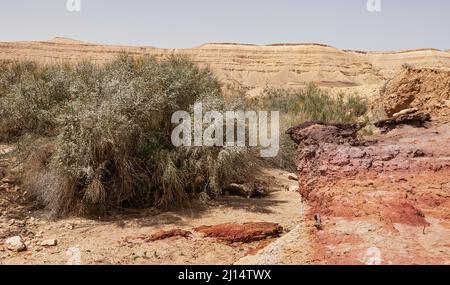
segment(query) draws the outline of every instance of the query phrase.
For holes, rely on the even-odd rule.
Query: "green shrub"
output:
[[[0,131],[1,139],[16,139],[25,134],[34,134],[40,136],[53,136],[57,134],[58,124],[58,117],[65,111],[65,107],[68,102],[78,98],[80,94],[88,94],[88,88],[93,88],[92,82],[96,77],[93,64],[83,63],[76,66],[62,65],[50,65],[40,66],[32,62],[22,62],[20,63],[13,63],[0,68],[0,114],[2,118],[0,122]]]
[[[31,133],[49,138],[34,150],[25,166],[24,184],[35,197],[56,214],[62,214],[74,211],[101,213],[113,208],[153,206],[167,207],[175,203],[187,202],[193,197],[215,196],[221,193],[222,186],[245,174],[250,168],[250,157],[246,148],[224,148],[218,147],[202,148],[175,148],[171,142],[171,115],[178,110],[192,111],[194,102],[202,101],[205,112],[209,109],[222,110],[228,108],[224,100],[219,82],[209,70],[200,68],[185,58],[173,57],[160,61],[153,58],[135,59],[125,55],[104,66],[96,66],[85,62],[74,66],[56,65],[41,67],[32,64],[30,69],[15,66],[3,73],[2,80],[7,91],[1,99],[0,111],[9,114],[15,114],[15,118],[2,123],[2,131],[8,135],[21,135]]]
[[[356,95],[347,95],[341,94],[334,96],[310,83],[307,87],[298,89],[287,89],[267,88],[260,98],[253,98],[247,102],[248,106],[256,106],[260,109],[265,110],[276,110],[280,111],[280,123],[281,127],[280,150],[279,154],[276,158],[272,160],[278,166],[292,171],[296,170],[295,162],[296,146],[294,142],[284,132],[291,127],[306,121],[318,121],[339,123],[354,122],[359,120],[368,112],[368,104],[367,100]]]

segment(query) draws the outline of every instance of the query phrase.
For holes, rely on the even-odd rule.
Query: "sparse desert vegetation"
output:
[[[247,149],[212,147],[175,148],[170,141],[172,113],[179,110],[191,110],[196,101],[206,102],[204,109],[225,110],[226,106],[219,82],[209,70],[198,67],[184,57],[172,57],[159,61],[153,58],[134,59],[129,56],[123,55],[110,63],[100,66],[85,62],[76,65],[58,64],[41,66],[30,62],[8,64],[0,70],[1,91],[0,104],[1,121],[0,128],[3,139],[18,141],[25,161],[21,181],[30,194],[57,215],[73,212],[84,213],[103,213],[112,208],[153,206],[164,207],[178,203],[188,202],[191,198],[204,199],[221,194],[221,188],[246,172],[250,166]]]
[[[0,123],[2,139],[18,141],[25,162],[21,179],[28,192],[57,216],[72,212],[100,214],[114,208],[161,207],[187,202],[193,198],[203,200],[223,194],[221,189],[249,172],[253,161],[250,150],[244,147],[174,147],[170,139],[173,126],[170,119],[174,112],[181,110],[192,110],[195,102],[204,102],[206,110],[227,110],[231,108],[244,107],[262,110],[275,110],[281,112],[281,152],[274,160],[280,167],[295,171],[295,145],[284,132],[291,126],[310,120],[341,123],[358,121],[367,111],[367,100],[357,96],[346,96],[342,94],[334,97],[312,84],[302,89],[266,89],[260,97],[247,99],[235,95],[226,99],[222,94],[221,85],[210,70],[198,67],[185,57],[169,57],[161,61],[151,57],[136,59],[124,54],[108,64],[100,66],[89,63],[40,65],[32,62],[21,62],[4,65],[0,72],[0,112],[4,118]]]
[[[286,89],[274,88],[266,88],[260,97],[252,98],[248,101],[248,106],[258,106],[259,109],[266,110],[279,110],[281,115],[280,132],[281,136],[280,141],[280,151],[278,156],[273,160],[277,166],[295,172],[296,168],[295,161],[296,145],[285,132],[291,127],[307,121],[319,121],[327,123],[355,123],[359,121],[367,121],[366,113],[368,112],[368,99],[355,94],[349,95],[341,93],[336,96],[332,96],[328,91],[321,89],[313,83],[309,83],[305,88]]]
[[[38,43],[18,43],[13,54],[14,42],[0,46],[0,126],[0,264],[66,263],[68,250],[80,251],[83,264],[356,264],[371,262],[369,253],[380,252],[382,264],[448,264],[448,217],[449,123],[448,52],[420,50],[395,53],[357,53],[316,45],[274,46],[208,45],[179,52],[189,57],[175,56],[162,49],[129,48],[130,56],[116,48],[64,40]],[[257,149],[228,147],[173,147],[171,140],[171,113],[181,110],[191,112],[196,101],[203,101],[203,110],[279,110],[281,117],[281,151],[275,159],[257,159]],[[20,57],[31,50],[33,62],[22,61]],[[91,60],[81,60],[86,48],[90,49]],[[363,123],[371,128],[357,134]],[[68,50],[74,53],[67,62]]]

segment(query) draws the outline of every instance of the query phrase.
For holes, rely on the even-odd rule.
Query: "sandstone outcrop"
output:
[[[429,113],[436,117],[450,116],[450,72],[435,69],[413,68],[406,68],[387,83],[381,100],[384,108],[388,116],[393,116],[394,114],[403,110],[412,108]]]
[[[409,108],[410,112],[400,112],[396,114],[391,118],[383,120],[377,121],[374,125],[380,129],[382,133],[386,133],[394,129],[399,126],[404,125],[409,125],[417,127],[425,127],[425,123],[430,122],[431,120],[431,114],[414,111],[412,111]]]
[[[203,226],[193,229],[196,231],[201,233],[205,235],[205,237],[217,238],[217,239],[227,243],[235,243],[237,242],[246,243],[263,240],[268,238],[272,238],[277,237],[283,232],[283,228],[279,225],[274,223],[261,222],[257,223],[233,224],[224,224],[212,226]]]
[[[440,264],[449,263],[450,249],[448,242],[450,238],[450,185],[450,124],[436,126],[429,124],[427,129],[418,129],[407,125],[399,127],[385,135],[376,135],[367,139],[356,139],[352,131],[357,129],[353,124],[340,127],[314,122],[291,129],[290,135],[298,145],[298,155],[297,160],[301,196],[308,201],[311,207],[309,215],[313,235],[315,239],[316,257],[319,263],[338,264],[354,264],[367,263],[367,256],[375,251],[379,253],[380,263],[387,264]],[[317,215],[321,216],[321,231],[314,227]]]

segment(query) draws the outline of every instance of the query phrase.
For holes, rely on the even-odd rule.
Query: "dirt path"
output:
[[[298,185],[296,181],[292,181],[287,178],[288,173],[272,169],[262,169],[259,178],[270,184],[270,193],[266,198],[250,199],[229,196],[222,198],[201,209],[181,210],[159,213],[144,210],[112,217],[107,220],[92,220],[81,218],[72,218],[54,221],[48,219],[45,212],[32,210],[20,196],[21,191],[0,190],[0,264],[134,264],[232,264],[238,262],[242,264],[262,264],[266,262],[275,263],[300,264],[311,263],[311,248],[306,224],[302,217],[306,210],[298,193],[286,191],[292,186]],[[192,229],[204,225],[214,225],[226,223],[245,223],[247,222],[270,222],[280,224],[284,230],[276,249],[276,256],[269,261],[256,255],[253,259],[243,258],[250,254],[254,254],[275,240],[229,245],[212,238],[206,238]],[[185,229],[193,233],[190,238],[174,237],[153,242],[145,242],[139,237],[147,237],[161,230]],[[6,238],[17,235],[21,236],[28,249],[18,253],[8,250],[4,242]],[[57,246],[42,246],[41,242],[56,238]],[[287,236],[291,241],[287,247],[283,240]]]

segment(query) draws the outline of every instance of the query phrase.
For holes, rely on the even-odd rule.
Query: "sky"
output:
[[[322,43],[344,49],[367,50],[390,50],[424,48],[450,49],[450,0],[252,0],[46,0],[0,0],[0,41],[45,40],[58,36],[96,43],[159,47],[164,48],[188,48],[211,42],[229,42],[259,44],[284,43]],[[67,9],[67,1],[81,1],[81,11],[71,11]],[[367,1],[381,1],[381,11],[368,11]]]

